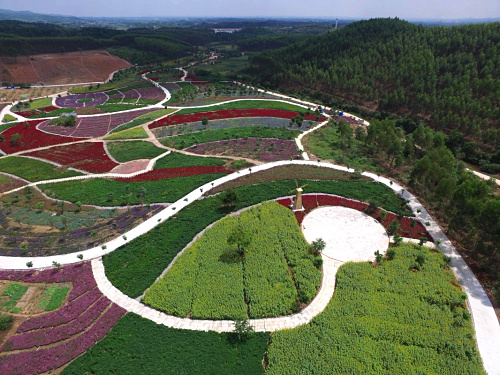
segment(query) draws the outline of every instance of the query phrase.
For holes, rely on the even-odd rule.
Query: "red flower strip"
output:
[[[103,147],[103,142],[86,142],[63,146],[62,146],[31,152],[25,155],[41,158],[78,169],[96,173],[100,173],[107,172],[119,165],[109,158]]]
[[[36,126],[45,120],[28,121],[28,127],[26,127],[25,123],[20,123],[6,130],[2,133],[5,138],[5,142],[0,143],[0,149],[6,153],[9,154],[21,151],[42,147],[77,141],[78,139],[71,137],[54,135],[45,133],[36,129]],[[18,141],[13,144],[10,141],[13,134],[18,134],[22,137]]]
[[[338,196],[323,194],[308,194],[302,196],[304,211],[296,211],[294,212],[299,225],[301,225],[302,221],[307,213],[316,208],[322,206],[341,206],[351,208],[363,212],[370,206],[366,203]],[[387,229],[393,220],[398,220],[401,228],[398,232],[401,236],[410,238],[419,239],[422,237],[426,237],[431,242],[432,238],[425,228],[416,218],[408,217],[404,217],[400,218],[397,214],[391,212],[387,212],[385,220],[381,224]],[[290,209],[292,202],[291,198],[286,198],[277,200],[278,203]],[[371,216],[380,220],[381,220],[380,209],[377,209]]]

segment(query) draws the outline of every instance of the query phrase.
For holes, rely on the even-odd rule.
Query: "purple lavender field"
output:
[[[86,262],[54,269],[49,269],[41,271],[0,271],[0,279],[34,283],[38,282],[55,283],[72,281],[73,287],[68,302],[59,310],[29,319],[23,322],[14,335],[10,337],[0,349],[0,374],[40,374],[61,367],[83,353],[106,335],[126,311],[105,298],[97,287],[92,272],[90,262]]]
[[[294,140],[286,140],[274,138],[241,138],[238,139],[209,142],[203,144],[195,145],[185,149],[187,151],[202,155],[213,155],[236,156],[248,158],[268,162],[283,160],[301,159]]]
[[[102,115],[86,117],[78,117],[76,124],[71,127],[65,127],[54,125],[48,125],[48,120],[42,123],[37,127],[41,130],[53,134],[83,138],[91,138],[103,136],[120,125],[127,123],[144,114],[157,110],[159,108],[153,108],[149,109],[144,109],[120,113],[116,113],[108,115]]]

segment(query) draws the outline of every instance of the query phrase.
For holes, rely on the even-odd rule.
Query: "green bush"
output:
[[[11,315],[7,314],[0,314],[0,331],[5,330],[9,327],[13,319]]]

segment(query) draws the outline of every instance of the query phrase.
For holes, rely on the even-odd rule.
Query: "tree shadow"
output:
[[[232,264],[239,263],[243,261],[243,256],[238,253],[235,249],[229,248],[231,249],[227,249],[220,255],[219,260],[220,261],[228,264]]]

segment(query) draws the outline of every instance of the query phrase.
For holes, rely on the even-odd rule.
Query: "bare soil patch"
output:
[[[106,51],[102,50],[94,50],[92,51],[73,52],[67,53],[37,55],[17,57],[0,57],[1,77],[1,81],[18,82],[22,82],[50,84],[65,84],[85,82],[101,82],[106,81],[111,73],[117,70],[130,67],[130,63],[115,56],[111,55]]]
[[[132,161],[119,165],[111,170],[110,173],[115,173],[128,174],[144,170],[148,165],[150,160],[148,159],[138,159],[140,160],[136,160]]]

